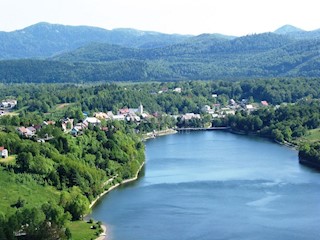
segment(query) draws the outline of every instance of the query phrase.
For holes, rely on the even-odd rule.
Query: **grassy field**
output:
[[[0,165],[0,184],[1,188],[0,195],[0,214],[10,215],[16,211],[16,207],[13,206],[19,198],[25,201],[25,207],[40,207],[44,203],[51,201],[58,202],[60,197],[60,192],[55,189],[55,188],[47,186],[42,186],[36,183],[30,176],[26,175],[21,175],[12,173],[5,170]],[[88,240],[97,238],[98,229],[93,229],[89,228],[94,224],[90,224],[83,221],[77,221],[68,223],[68,225],[71,231],[73,240]],[[16,156],[11,156],[10,160],[8,158],[4,161],[14,161]]]
[[[71,231],[72,235],[72,240],[86,240],[95,239],[99,236],[98,229],[91,229],[92,223],[91,224],[83,221],[73,221],[75,222],[71,222],[68,226]]]
[[[59,118],[63,117],[64,113],[68,108],[73,106],[75,104],[71,103],[66,103],[62,104],[58,104],[51,109],[48,113],[45,113],[45,115],[51,119]]]
[[[13,213],[17,209],[10,206],[16,203],[19,198],[20,198],[26,201],[25,207],[40,207],[44,203],[49,201],[49,200],[58,202],[60,193],[52,187],[45,187],[38,184],[28,176],[17,175],[6,171],[0,166],[0,184],[1,188],[0,195],[0,212],[7,214]]]
[[[318,129],[309,130],[307,134],[304,136],[300,138],[299,138],[298,142],[309,142],[311,143],[316,142],[320,140],[320,128],[316,128]]]
[[[6,158],[0,158],[0,163],[11,164],[15,164],[16,155],[11,155]]]

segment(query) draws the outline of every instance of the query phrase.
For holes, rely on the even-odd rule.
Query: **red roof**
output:
[[[20,127],[19,129],[18,127],[18,131],[20,131],[22,133],[26,133],[27,131],[28,130],[24,127]]]
[[[123,108],[125,109],[119,109],[119,113],[122,114],[124,114],[129,113],[129,109],[127,108]]]
[[[264,106],[268,106],[268,102],[266,101],[261,101],[261,104]]]

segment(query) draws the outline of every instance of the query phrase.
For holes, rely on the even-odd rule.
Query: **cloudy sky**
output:
[[[23,28],[38,22],[45,22],[69,25],[85,25],[101,27],[106,29],[121,28],[133,28],[143,30],[150,30],[168,33],[192,34],[211,33],[220,33],[230,35],[240,36],[248,34],[272,31],[285,24],[290,24],[306,30],[312,30],[320,28],[319,0],[295,0],[291,1],[277,0],[158,0],[0,0],[0,31],[10,31]]]

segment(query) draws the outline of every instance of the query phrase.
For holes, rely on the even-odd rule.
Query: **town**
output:
[[[163,113],[149,113],[144,110],[144,106],[141,104],[136,108],[130,108],[126,107],[119,109],[115,114],[111,111],[105,112],[95,112],[89,117],[87,113],[83,112],[83,119],[78,119],[76,120],[70,117],[66,117],[58,120],[47,120],[40,124],[32,124],[29,126],[21,126],[17,128],[19,135],[24,137],[33,139],[39,142],[44,142],[54,138],[47,133],[38,136],[39,131],[47,126],[59,126],[63,132],[70,134],[75,137],[81,135],[86,128],[87,130],[89,126],[102,128],[100,129],[104,131],[108,131],[108,128],[101,122],[112,121],[121,121],[129,123],[134,123],[138,126],[142,123],[148,122],[152,119],[156,119],[164,115],[174,120],[177,126],[170,126],[174,128],[195,127],[208,128],[212,127],[212,121],[216,119],[223,119],[229,115],[235,115],[237,111],[243,111],[249,114],[257,109],[270,106],[267,101],[262,101],[258,103],[249,102],[246,98],[240,101],[236,101],[231,98],[227,104],[215,103],[211,105],[207,105],[199,106],[199,113],[189,113],[174,115]],[[7,110],[12,110],[17,104],[17,100],[3,100],[1,106]],[[151,133],[147,133],[149,137],[150,135],[155,136],[154,132],[158,130],[167,130],[165,129],[153,129]],[[176,88],[171,91],[178,93],[182,92],[182,88]],[[214,99],[218,97],[218,94],[213,93],[212,98]],[[164,92],[159,90],[158,94],[162,94]],[[136,133],[140,133],[138,129]],[[276,108],[280,106],[277,105]]]

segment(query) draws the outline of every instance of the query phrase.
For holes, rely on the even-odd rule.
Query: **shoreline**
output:
[[[145,164],[145,162],[143,162],[140,166],[135,175],[135,176],[129,179],[124,180],[120,183],[118,183],[112,186],[111,187],[100,194],[90,203],[89,208],[90,209],[96,204],[99,199],[109,192],[123,184],[124,184],[137,180],[139,174],[142,168]],[[112,178],[106,181],[106,183],[108,183],[112,181],[115,177]]]
[[[89,208],[89,209],[93,209],[91,208],[105,195],[121,185],[129,183],[134,181],[138,179],[139,174],[141,170],[145,164],[145,160],[140,166],[135,175],[135,176],[129,179],[124,180],[120,183],[118,183],[114,185],[100,194],[90,203]],[[100,226],[103,231],[95,240],[106,240],[107,238],[107,225],[105,224],[101,224]],[[115,177],[112,177],[103,184],[105,185],[113,180],[114,180]]]
[[[168,129],[157,131],[150,132],[142,135],[143,142],[144,141],[150,139],[156,138],[156,137],[168,135],[175,134],[177,133],[177,131],[173,129],[170,128]]]
[[[316,162],[314,162],[304,159],[300,157],[299,158],[299,163],[305,166],[309,167],[318,171],[320,171],[320,163]]]
[[[298,151],[299,150],[298,147],[300,147],[296,144],[288,142],[287,141],[281,142],[267,136],[263,136],[258,133],[252,132],[239,131],[230,129],[229,132],[233,134],[240,135],[249,136],[253,136],[261,138],[267,139],[276,143],[280,145],[285,146],[291,149],[293,149]]]
[[[103,224],[100,225],[100,226],[103,232],[101,233],[100,233],[99,237],[98,237],[94,240],[103,240],[107,239],[107,234],[106,236],[107,232],[107,226]]]
[[[144,165],[145,165],[145,160],[140,166],[135,175],[135,176],[129,179],[124,180],[120,183],[118,183],[112,186],[108,189],[104,191],[100,194],[90,203],[89,208],[90,209],[105,195],[115,189],[121,185],[129,183],[137,180],[140,172]],[[167,129],[165,130],[157,131],[149,133],[142,137],[143,141],[154,138],[157,136],[163,136],[177,133],[177,131],[172,129]],[[107,239],[107,225],[101,223],[100,227],[101,227],[103,231],[95,240],[103,240]],[[104,186],[109,183],[113,181],[117,176],[114,176],[106,181],[103,185]],[[149,134],[150,136],[147,135]]]

